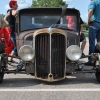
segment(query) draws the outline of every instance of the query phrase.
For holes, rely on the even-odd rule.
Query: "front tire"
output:
[[[3,57],[1,53],[0,56],[0,85],[2,83],[4,75],[4,68],[5,66],[3,65],[7,64],[3,62]]]
[[[2,83],[4,75],[4,67],[2,65],[3,61],[2,63],[2,55],[4,52],[4,43],[0,42],[0,85]]]
[[[95,75],[97,79],[97,80],[100,84],[100,72],[96,72]]]
[[[2,70],[0,73],[0,85],[2,83],[4,75],[4,71]]]

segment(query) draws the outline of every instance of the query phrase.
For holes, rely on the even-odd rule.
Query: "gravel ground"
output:
[[[100,100],[100,95],[99,97],[100,93],[98,92],[65,92],[61,91],[63,92],[0,92],[0,100]]]

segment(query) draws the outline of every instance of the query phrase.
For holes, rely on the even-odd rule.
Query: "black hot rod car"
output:
[[[19,10],[18,14],[16,18],[16,42],[17,46],[18,56],[14,56],[14,58],[19,59],[18,65],[16,62],[16,68],[14,67],[16,69],[9,69],[9,63],[8,58],[10,55],[4,52],[4,45],[1,41],[0,46],[0,83],[2,82],[4,74],[8,74],[13,73],[17,74],[18,73],[23,73],[33,75],[37,79],[50,82],[62,80],[66,78],[67,73],[79,73],[77,72],[86,73],[95,73],[98,82],[100,82],[100,51],[98,48],[95,53],[86,56],[84,57],[89,57],[90,55],[91,59],[92,57],[93,69],[89,70],[86,70],[83,68],[81,63],[78,63],[79,59],[83,58],[82,55],[82,51],[80,47],[80,38],[79,34],[80,28],[79,30],[80,24],[80,14],[78,10],[70,8],[63,7],[61,8],[27,8]],[[72,24],[67,20],[67,16],[72,16],[74,19],[74,25],[70,29],[68,24]],[[96,48],[100,47],[100,43],[97,43]]]

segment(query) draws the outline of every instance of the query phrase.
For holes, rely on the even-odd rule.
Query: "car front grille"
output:
[[[40,34],[36,36],[35,46],[36,58],[36,69],[37,77],[47,78],[49,72],[50,66],[50,38],[49,34],[45,33],[44,34]]]
[[[51,59],[51,67],[52,65],[51,69],[54,79],[59,78],[60,78],[64,77],[65,63],[65,46],[66,48],[65,43],[65,39],[64,35],[58,34],[52,34],[52,38],[50,39],[52,39],[51,50],[51,56],[52,54]]]
[[[66,46],[65,42],[66,44],[65,36],[61,34],[57,33],[54,33],[51,35],[47,33],[41,33],[43,34],[38,34],[35,38],[35,44],[36,60],[36,76],[39,78],[47,79],[48,78],[48,74],[52,73],[54,79],[62,78],[64,77],[65,67],[65,54],[66,48],[65,44]]]

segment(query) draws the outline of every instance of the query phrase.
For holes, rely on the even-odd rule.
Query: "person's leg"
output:
[[[85,38],[82,42],[81,46],[82,52],[83,52],[86,45],[86,40]]]
[[[95,46],[95,42],[97,31],[97,29],[95,27],[94,21],[93,24],[89,26],[89,55],[92,53],[94,53]],[[89,62],[91,62],[91,58],[90,57],[88,58]]]
[[[98,42],[100,42],[100,24],[98,24],[98,30],[96,35],[97,41]]]
[[[100,40],[100,31],[99,33],[100,28],[100,24],[99,23],[94,21],[94,22],[91,23],[89,27],[89,56],[92,52],[93,54],[95,50],[95,40],[97,37],[97,42],[99,42]],[[90,65],[91,64],[92,66],[91,61],[91,57],[88,58],[88,63],[86,63],[86,65]]]
[[[14,47],[10,54],[10,56],[14,56],[15,52],[14,51]],[[11,36],[10,38],[14,45],[15,48],[14,40],[15,39]],[[8,60],[11,61],[12,61],[13,58],[12,57],[8,57]]]
[[[16,44],[15,35],[11,35],[10,38],[14,45],[14,47],[11,53],[10,52],[10,56],[15,56],[15,54],[17,51]],[[13,61],[11,60],[14,58],[10,57],[8,59],[9,61]]]
[[[16,44],[15,35],[11,35],[10,39],[11,39],[14,45],[14,47],[12,51],[16,53],[17,51]]]
[[[80,42],[82,42],[81,47],[83,53],[86,43],[86,39],[84,33],[82,33],[80,37]]]
[[[95,43],[96,33],[96,29],[90,26],[89,27],[89,55],[94,52],[95,48]],[[91,61],[91,57],[88,57],[88,62],[85,63],[85,65],[87,65],[91,66],[92,65]]]
[[[89,54],[93,53],[95,48],[95,40],[97,37],[97,42],[100,42],[100,23],[96,22],[92,22],[89,27],[89,43],[90,45],[89,50]]]

